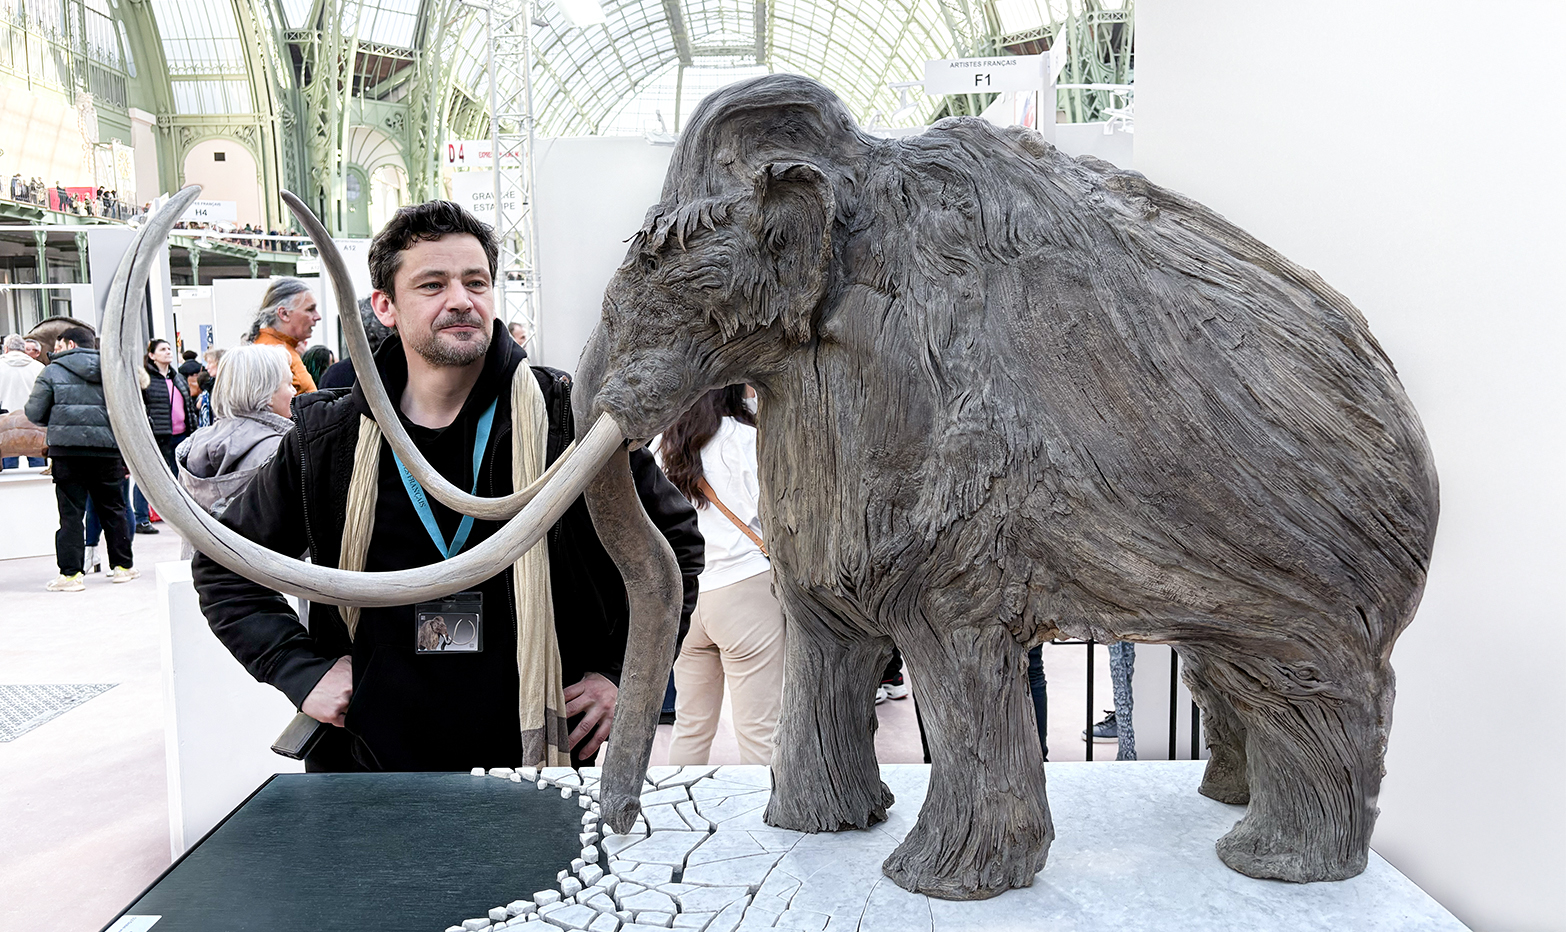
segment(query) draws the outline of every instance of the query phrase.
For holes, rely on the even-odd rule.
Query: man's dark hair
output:
[[[188,361],[197,359],[197,353],[193,350],[188,349],[183,351],[182,355],[183,359]]]
[[[443,200],[434,200],[400,208],[372,242],[368,261],[372,287],[394,297],[394,278],[401,265],[403,252],[416,242],[437,240],[450,234],[470,234],[478,239],[486,254],[492,279],[497,274],[499,245],[492,228],[455,203]]]
[[[95,336],[91,330],[81,327],[69,327],[58,334],[57,339],[75,343],[78,348],[91,349],[96,347]]]

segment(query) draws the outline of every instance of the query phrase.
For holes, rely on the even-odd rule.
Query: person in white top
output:
[[[760,527],[754,393],[748,386],[736,385],[707,393],[658,440],[657,454],[668,479],[696,506],[700,530],[706,542],[706,566],[699,578],[700,596],[675,665],[676,717],[669,761],[670,765],[699,765],[708,762],[727,679],[741,764],[770,764],[781,703],[784,663],[784,624],[781,609],[771,590],[772,578]]]
[[[0,363],[0,410],[15,412],[23,410],[30,395],[34,382],[45,366],[25,352],[26,341],[19,335],[13,334],[5,337]],[[19,457],[7,457],[0,468],[10,469],[18,466]],[[29,457],[29,465],[38,466],[45,465],[42,458]]]

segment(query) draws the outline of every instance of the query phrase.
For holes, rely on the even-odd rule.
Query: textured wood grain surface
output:
[[[1437,520],[1437,481],[1419,419],[1360,313],[1338,292],[1197,203],[1101,161],[1066,157],[1029,131],[947,119],[920,135],[889,141],[862,134],[832,93],[805,78],[772,75],[715,91],[695,112],[675,152],[664,189],[606,294],[591,375],[577,384],[632,437],[650,438],[707,389],[746,380],[759,388],[764,525],[788,625],[787,683],[768,821],[814,832],[877,822],[893,800],[874,770],[872,692],[892,642],[905,653],[925,711],[935,771],[919,824],[884,867],[900,885],[943,897],[985,897],[1031,881],[1053,838],[1024,672],[1026,648],[1056,634],[1175,644],[1215,749],[1203,793],[1249,808],[1217,848],[1225,863],[1252,876],[1304,881],[1351,877],[1365,866],[1394,691],[1389,651],[1419,602]]]

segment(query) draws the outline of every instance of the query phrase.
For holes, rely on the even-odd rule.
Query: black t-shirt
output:
[[[483,597],[482,651],[416,654],[414,606],[362,609],[353,647],[354,697],[348,716],[349,731],[358,731],[385,769],[462,770],[478,766],[514,766],[520,755],[514,582],[509,568],[477,586]],[[375,523],[365,569],[373,572],[399,570],[442,562],[444,557],[428,533],[404,485],[389,444],[382,444]],[[402,420],[415,444],[437,471],[462,490],[473,491],[472,454],[479,416],[497,394],[493,385],[476,387],[458,419],[443,429],[428,429]],[[480,471],[479,496],[502,495],[511,492],[509,399],[501,397]],[[429,497],[430,510],[448,545],[455,538],[462,516]],[[475,520],[462,552],[471,551],[502,527],[502,523]]]

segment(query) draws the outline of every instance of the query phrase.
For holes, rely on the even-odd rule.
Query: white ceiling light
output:
[[[556,0],[556,3],[572,28],[584,28],[591,25],[606,25],[606,17],[598,0]]]

